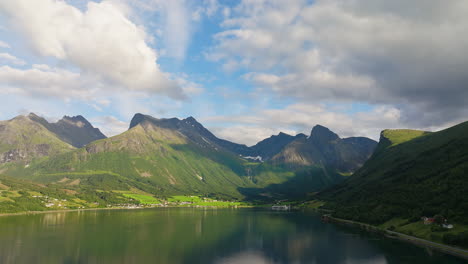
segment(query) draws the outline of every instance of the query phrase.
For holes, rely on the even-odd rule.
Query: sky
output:
[[[0,0],[0,120],[10,119],[17,115],[33,112],[53,121],[65,115],[82,115],[109,137],[128,130],[129,121],[136,112],[161,118],[193,116],[218,137],[250,145],[279,132],[309,134],[313,125],[320,124],[329,128],[343,137],[365,136],[378,140],[381,129],[408,128],[435,131],[468,120],[468,0],[372,0],[229,0],[65,0]]]

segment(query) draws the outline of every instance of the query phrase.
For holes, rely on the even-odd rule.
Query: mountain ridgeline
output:
[[[146,115],[140,114],[136,114],[131,121],[130,125],[130,129],[139,124],[148,122],[159,127],[175,130],[182,134],[194,143],[199,146],[219,149],[223,149],[232,153],[245,157],[260,157],[264,160],[268,160],[278,153],[288,144],[297,138],[306,137],[304,134],[298,134],[297,136],[293,136],[282,133],[276,136],[274,135],[269,138],[263,140],[251,147],[241,144],[234,143],[217,137],[196,120],[195,118],[191,117],[181,120],[176,118],[164,119],[159,119]]]
[[[270,137],[251,147],[218,138],[192,117],[181,119],[176,118],[160,119],[141,114],[134,115],[127,132],[108,138],[81,116],[63,118],[54,124],[35,114],[25,115],[0,123],[0,137],[2,141],[0,154],[3,158],[1,168],[2,174],[19,179],[27,180],[87,197],[103,203],[107,199],[120,200],[122,192],[145,193],[160,197],[168,197],[172,195],[195,195],[231,199],[243,199],[266,200],[305,197],[310,194],[342,181],[348,173],[358,168],[371,154],[377,142],[364,138],[354,138],[340,139],[336,134],[321,126],[315,126],[310,137],[303,134],[293,136],[282,133]]]
[[[95,140],[106,138],[98,129],[93,127],[88,121],[81,116],[71,117],[65,116],[56,123],[50,123],[45,119],[34,114],[33,112],[26,116],[18,116],[10,120],[0,122],[0,163],[6,163],[14,161],[23,161],[28,162],[41,157],[52,156],[69,151],[77,147],[81,147]]]
[[[55,123],[49,123],[47,120],[32,113],[28,117],[32,120],[37,122],[41,124],[50,131],[54,133],[58,137],[62,140],[75,147],[80,148],[93,141],[106,138],[106,137],[98,128],[94,128],[84,117],[80,115],[71,117],[65,116],[61,119]]]

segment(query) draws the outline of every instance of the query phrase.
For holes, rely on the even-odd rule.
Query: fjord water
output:
[[[159,208],[140,210],[105,210],[51,213],[0,217],[0,263],[193,263],[217,263],[221,264],[250,263],[442,263],[465,263],[460,259],[427,250],[408,244],[367,233],[351,228],[322,223],[319,216],[313,213],[301,212],[279,212],[255,209],[211,209],[189,208]]]

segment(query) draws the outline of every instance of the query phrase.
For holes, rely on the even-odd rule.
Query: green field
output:
[[[207,198],[203,198],[196,196],[173,196],[166,199],[170,203],[175,203],[176,205],[187,206],[197,206],[220,207],[226,207],[245,206],[249,206],[250,204],[245,202],[233,201],[221,201],[214,199]]]
[[[390,140],[392,144],[390,145],[394,146],[408,141],[424,135],[429,134],[429,132],[417,130],[403,129],[396,129],[394,130],[385,130],[382,132],[382,136],[383,136]]]
[[[192,205],[199,206],[218,207],[228,207],[245,206],[249,206],[249,204],[247,203],[239,202],[221,201],[204,201],[200,202],[197,202]]]
[[[168,202],[178,203],[183,202],[201,202],[202,200],[200,197],[196,196],[185,196],[179,195],[177,196],[172,196],[167,199]]]
[[[152,196],[148,195],[138,194],[128,193],[124,193],[123,196],[133,199],[137,201],[141,204],[147,205],[152,204],[161,204],[161,201],[157,199]]]

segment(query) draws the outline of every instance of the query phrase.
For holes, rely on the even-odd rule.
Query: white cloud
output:
[[[130,123],[122,121],[113,116],[99,116],[101,117],[96,117],[91,119],[93,126],[98,127],[106,136],[110,137],[125,132],[128,128]]]
[[[198,21],[202,19],[202,16],[212,17],[221,7],[221,6],[218,2],[218,0],[203,0],[202,4],[196,8],[195,9],[192,13],[192,18],[193,20]]]
[[[25,65],[26,63],[25,61],[16,57],[15,56],[8,53],[0,53],[0,62],[6,64],[11,63],[17,65]]]
[[[186,54],[187,48],[190,42],[191,33],[191,24],[189,12],[186,7],[187,3],[183,0],[178,0],[174,1],[162,1],[163,5],[165,18],[165,24],[164,28],[163,33],[167,55],[175,58],[181,60],[185,58]]]
[[[183,76],[185,77],[176,77],[175,80],[178,84],[183,90],[185,94],[190,95],[197,95],[201,94],[204,90],[204,88],[200,85],[199,84],[188,80],[188,76],[186,75]]]
[[[24,70],[13,68],[9,66],[0,66],[0,83],[1,91],[5,93],[14,93],[26,95],[41,96],[49,97],[52,96],[67,100],[74,98],[85,100],[91,100],[99,87],[96,84],[95,80],[82,78],[81,79],[80,74],[58,68],[53,68],[43,65],[34,65],[33,68]],[[83,89],[83,87],[89,87],[89,89]]]
[[[237,142],[252,145],[263,139],[280,132],[284,132],[293,135],[299,133],[303,133],[309,135],[313,126],[319,124],[327,127],[342,137],[359,136],[365,136],[378,141],[380,133],[383,129],[402,128],[409,128],[433,131],[448,127],[453,125],[460,121],[454,122],[446,122],[438,126],[421,126],[414,124],[409,127],[403,122],[400,109],[390,106],[380,106],[369,110],[365,110],[352,113],[347,113],[349,109],[345,109],[336,110],[332,107],[319,104],[315,105],[300,103],[296,103],[280,109],[265,109],[254,113],[234,115],[214,116],[199,119],[207,125],[217,136]]]
[[[155,35],[155,39],[159,41],[159,55],[166,57],[173,58],[179,61],[184,60],[194,32],[196,23],[197,23],[212,10],[211,4],[203,2],[203,4],[199,5],[194,4],[195,2],[184,0],[173,0],[169,1],[163,0],[122,0],[138,11],[134,16],[137,20],[145,20],[152,21],[148,23],[149,29]]]
[[[261,127],[257,126],[239,125],[227,127],[218,127],[214,126],[209,128],[215,135],[219,137],[233,142],[245,144],[250,146],[255,144],[261,140],[280,133],[281,132],[290,134],[295,135],[297,131],[291,130],[284,130],[268,128]]]
[[[0,48],[6,48],[6,49],[10,48],[10,45],[8,43],[1,41],[0,42]]]
[[[448,118],[454,120],[465,115],[468,109],[466,105],[468,76],[468,59],[466,51],[468,44],[468,2],[463,0],[437,1],[403,1],[327,0],[307,1],[303,0],[279,1],[254,1],[244,0],[236,7],[231,9],[230,16],[223,21],[224,30],[213,37],[217,44],[206,54],[208,59],[223,63],[227,71],[239,70],[251,72],[244,77],[262,88],[267,87],[279,94],[314,103],[324,101],[354,101],[399,106],[403,117],[430,112],[432,118],[416,120],[422,126],[442,124]]]
[[[162,72],[156,62],[157,54],[146,42],[148,37],[143,28],[135,24],[127,18],[127,10],[115,1],[89,2],[84,12],[62,1],[48,0],[29,1],[25,0],[0,1],[0,12],[6,15],[12,27],[16,28],[39,55],[54,57],[78,67],[82,76],[91,76],[85,78],[100,79],[109,85],[133,91],[164,94],[177,99],[186,98],[182,90],[166,73]]]

